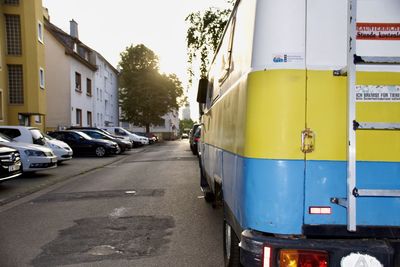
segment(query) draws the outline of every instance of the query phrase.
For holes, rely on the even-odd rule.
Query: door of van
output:
[[[313,151],[305,154],[306,161],[305,174],[305,196],[304,225],[323,225],[346,226],[348,218],[346,205],[339,205],[331,202],[332,198],[346,200],[347,194],[348,139],[347,134],[347,76],[334,76],[333,71],[345,67],[347,60],[347,1],[326,0],[324,1],[308,1],[306,30],[307,48],[307,73],[306,122],[314,147]],[[373,131],[372,130],[356,131],[356,187],[366,189],[400,189],[400,131],[388,130]],[[400,98],[367,98],[368,94],[389,95],[391,91],[400,93],[400,68],[395,66],[357,66],[357,87],[356,120],[362,122],[389,123],[400,122]],[[392,197],[357,197],[356,202],[356,226],[389,226],[400,225],[400,198]],[[358,1],[359,21],[365,23],[378,23],[388,21],[400,21],[399,4],[392,0],[371,0],[369,1]],[[391,56],[400,57],[400,38],[396,40],[357,40],[357,53],[366,56]]]

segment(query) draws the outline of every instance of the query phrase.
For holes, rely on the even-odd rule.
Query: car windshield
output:
[[[0,142],[11,142],[11,139],[8,137],[0,133]]]
[[[75,132],[84,138],[88,140],[92,140],[94,138],[92,138],[88,135],[82,132],[79,131]]]
[[[44,138],[47,140],[52,140],[55,139],[47,134],[45,134],[43,133]]]
[[[114,138],[112,135],[107,132],[99,131],[100,130],[95,130],[95,132],[99,134],[110,138]]]

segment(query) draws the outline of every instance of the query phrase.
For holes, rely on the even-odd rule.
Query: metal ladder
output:
[[[336,76],[347,76],[347,95],[348,99],[347,106],[347,134],[348,138],[347,161],[347,199],[332,198],[330,202],[343,206],[347,208],[347,230],[354,233],[357,229],[357,223],[356,218],[357,204],[356,199],[359,197],[400,197],[400,190],[370,189],[360,189],[356,187],[356,131],[361,130],[400,130],[400,123],[384,123],[358,122],[356,119],[356,65],[400,65],[400,57],[361,57],[356,54],[356,36],[357,32],[356,28],[357,0],[348,0],[348,35],[347,67],[340,70],[335,70],[333,74]]]

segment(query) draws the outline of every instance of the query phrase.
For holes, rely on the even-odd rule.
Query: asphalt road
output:
[[[199,178],[197,158],[191,154],[187,140],[182,141],[173,141],[147,147],[139,151],[115,158],[109,158],[100,164],[96,162],[90,169],[84,160],[93,163],[95,159],[81,159],[80,164],[86,166],[86,171],[75,169],[73,164],[58,167],[59,177],[55,174],[46,174],[47,182],[53,179],[60,182],[48,182],[40,187],[37,192],[25,193],[0,207],[0,267],[25,266],[223,266],[222,239],[222,208],[214,209],[203,200],[199,185]],[[8,187],[6,182],[0,188],[3,192]],[[78,174],[74,176],[72,169]],[[62,180],[59,175],[64,175]]]

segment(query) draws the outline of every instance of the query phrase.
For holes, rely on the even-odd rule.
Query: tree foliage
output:
[[[202,12],[199,11],[189,14],[185,20],[189,23],[186,37],[189,68],[188,66],[189,82],[191,84],[196,71],[193,68],[194,63],[197,59],[199,62],[199,72],[201,78],[206,77],[210,62],[210,58],[216,51],[228,20],[232,9],[226,9],[210,8]],[[234,0],[227,0],[228,3],[232,4]]]
[[[140,45],[127,47],[121,54],[121,61],[119,62],[120,72],[119,80],[120,88],[120,104],[122,111],[121,118],[126,121],[142,127],[146,127],[146,132],[149,132],[150,126],[159,124],[163,121],[161,117],[167,113],[178,109],[182,101],[177,100],[183,96],[183,90],[181,82],[175,74],[160,74],[158,57],[155,53],[144,45]]]
[[[182,119],[184,120],[180,120],[179,125],[181,134],[185,132],[185,129],[191,129],[193,127],[194,123],[195,122],[191,119]]]

